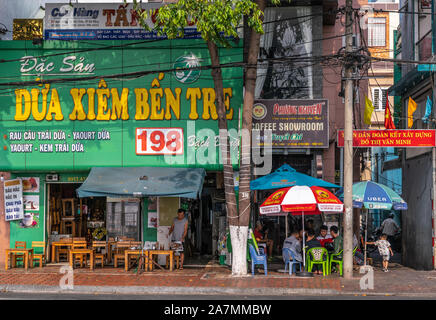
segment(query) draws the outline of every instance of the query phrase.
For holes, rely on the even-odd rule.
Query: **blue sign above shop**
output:
[[[95,3],[91,4],[78,3],[74,4],[59,4],[47,3],[46,6],[44,24],[44,36],[46,40],[128,40],[151,39],[161,39],[166,37],[158,36],[156,32],[146,30],[140,25],[138,14],[134,9],[132,4],[107,3],[99,4]],[[143,10],[151,13],[145,22],[149,26],[150,30],[154,27],[155,21],[155,14],[163,4],[159,3],[145,3],[140,5]],[[192,23],[190,28],[185,28],[185,38],[199,38],[201,37]]]

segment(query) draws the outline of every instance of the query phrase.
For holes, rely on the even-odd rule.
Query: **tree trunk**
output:
[[[239,178],[239,220],[237,224],[230,225],[233,255],[232,266],[232,274],[242,276],[247,274],[247,261],[246,257],[247,251],[247,239],[251,210],[251,193],[250,189],[251,173],[251,144],[252,122],[252,112],[255,95],[255,90],[257,75],[257,65],[259,52],[260,34],[251,29],[248,49],[247,66],[245,72],[245,91],[242,114],[241,152]],[[260,10],[264,13],[265,7],[265,0],[256,0]]]
[[[239,211],[236,204],[236,197],[234,189],[234,180],[233,168],[231,162],[226,117],[226,112],[224,102],[222,76],[218,52],[218,49],[215,43],[208,41],[208,46],[212,67],[212,75],[215,87],[219,129],[220,149],[222,154],[224,179],[225,194],[227,206],[227,215],[229,224],[232,247],[232,276],[243,276],[247,274],[247,241],[251,207],[250,206],[251,156],[252,107],[253,109],[255,89],[257,74],[257,64],[259,51],[260,35],[256,31],[251,30],[247,62],[247,67],[245,71],[245,91],[242,115],[241,156],[240,160],[239,203]],[[256,0],[260,10],[265,11],[265,0]]]
[[[257,65],[259,53],[260,37],[262,35],[251,29],[250,34],[246,72],[245,70],[245,79],[244,83],[245,87],[245,91],[242,114],[241,158],[239,180],[239,210],[240,212],[239,225],[248,227],[250,218],[250,192],[251,170],[251,144],[252,122],[252,111],[254,102],[257,73]],[[260,10],[264,13],[265,7],[265,0],[257,0],[256,2]]]
[[[219,141],[220,151],[222,156],[225,194],[227,209],[227,215],[230,226],[238,223],[237,214],[237,207],[234,186],[234,180],[233,169],[231,161],[230,146],[228,134],[228,130],[226,116],[226,111],[224,103],[223,83],[217,44],[211,41],[207,42],[211,59],[212,71],[212,76],[214,83],[214,87],[216,95],[216,101],[218,117],[219,135]]]

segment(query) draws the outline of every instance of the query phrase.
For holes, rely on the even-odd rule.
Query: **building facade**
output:
[[[399,5],[398,0],[394,1],[369,1],[368,5],[374,12],[369,15],[367,23],[368,29],[368,36],[367,45],[372,56],[380,58],[391,59],[395,58],[396,32],[399,25]],[[392,117],[394,117],[395,107],[395,96],[388,96],[388,90],[394,83],[394,63],[386,61],[377,61],[372,63],[371,67],[368,71],[369,80],[368,91],[367,95],[373,103],[374,108],[369,129],[384,129],[385,111],[387,99]],[[398,154],[398,149],[394,148],[383,148],[376,147],[370,148],[364,156],[366,170],[362,180],[371,180],[380,183],[389,187],[401,195],[402,194],[401,175],[401,171]],[[372,213],[369,218],[369,225],[373,227],[368,231],[373,231],[378,228],[390,212],[385,212],[381,211]],[[394,218],[398,225],[401,225],[401,212],[394,213]]]
[[[39,7],[26,16],[16,16],[21,19],[52,17],[44,22],[43,39],[4,41],[0,43],[4,69],[8,75],[0,84],[3,88],[1,118],[3,137],[0,157],[2,176],[5,181],[20,178],[23,184],[24,217],[10,221],[0,220],[0,250],[9,247],[17,240],[33,241],[42,240],[49,242],[63,234],[85,236],[104,226],[108,236],[126,236],[140,240],[168,244],[167,233],[177,208],[186,207],[189,213],[189,237],[193,250],[201,254],[216,255],[219,238],[225,230],[225,201],[219,151],[214,139],[218,130],[215,96],[210,70],[188,69],[210,65],[206,46],[201,39],[164,40],[151,36],[145,38],[131,30],[59,30],[52,26],[61,9],[52,4],[39,2],[46,7],[42,17]],[[265,15],[265,35],[262,36],[256,98],[270,100],[307,101],[306,106],[318,100],[327,101],[325,122],[322,126],[328,134],[314,135],[313,142],[325,141],[323,146],[277,146],[271,149],[272,171],[286,163],[299,171],[335,183],[340,183],[341,153],[337,145],[337,134],[344,126],[344,103],[341,65],[330,62],[326,58],[339,52],[344,43],[344,27],[337,18],[338,10],[346,1],[297,1],[278,7],[268,6]],[[181,194],[168,197],[165,182],[155,196],[134,195],[127,198],[105,192],[98,196],[77,198],[77,192],[93,174],[93,168],[103,168],[116,170],[122,168],[155,168],[164,172],[165,168],[202,169],[206,171],[198,199],[188,200]],[[243,91],[243,68],[231,67],[223,70],[225,101],[229,126],[233,133],[231,146],[235,169],[238,165],[238,132]],[[364,97],[367,92],[368,81],[355,79],[354,124],[356,128],[362,128]],[[229,49],[220,49],[221,62],[230,64],[243,61],[243,39]],[[105,23],[126,19],[131,28],[135,20],[128,11],[121,14],[118,7],[106,4],[104,9],[115,11],[112,15],[105,14]],[[360,156],[355,155],[355,180],[359,180]],[[86,7],[90,13],[103,9],[102,5]],[[0,200],[0,209],[6,213],[10,204]],[[253,201],[257,205],[266,194],[255,194]],[[158,173],[136,178],[145,181],[157,177]],[[273,221],[280,232],[285,226],[279,221]],[[354,1],[355,8],[364,5],[367,1]],[[278,234],[276,243],[281,244],[283,239]],[[253,218],[259,214],[253,205]],[[301,134],[296,128],[292,133]]]
[[[401,157],[402,180],[404,200],[408,203],[409,209],[402,213],[403,259],[403,264],[417,269],[426,270],[433,269],[435,264],[434,253],[434,229],[433,198],[434,178],[432,174],[432,148],[409,148],[402,150]],[[434,101],[434,88],[432,84],[433,75],[426,66],[407,63],[403,63],[396,66],[398,79],[393,86],[389,88],[389,95],[395,96],[398,100],[396,107],[397,121],[401,128],[420,129],[434,129],[434,121],[424,122],[423,118],[425,114],[427,98]],[[434,22],[432,18],[434,11],[434,2],[428,1],[412,1],[400,1],[400,25],[397,35],[396,59],[425,62],[431,60],[434,54]],[[417,104],[416,110],[410,118],[413,125],[409,126],[408,105],[409,98],[413,99]],[[434,120],[434,108],[430,118]]]

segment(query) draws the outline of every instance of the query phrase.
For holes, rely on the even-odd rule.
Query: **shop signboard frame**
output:
[[[327,99],[257,99],[253,106],[253,131],[260,133],[252,143],[254,148],[269,147],[265,145],[265,132],[270,129],[272,133],[272,148],[329,148],[329,108]]]
[[[54,172],[85,172],[96,166],[132,167],[141,166],[164,167],[200,167],[209,170],[222,170],[221,155],[216,139],[219,135],[217,107],[214,102],[216,94],[211,74],[209,53],[205,41],[196,39],[181,39],[142,43],[127,41],[103,41],[96,43],[61,41],[44,41],[42,46],[28,41],[15,41],[0,43],[5,60],[10,61],[4,64],[5,72],[17,80],[13,85],[6,80],[0,81],[0,88],[9,88],[0,98],[0,102],[7,107],[0,109],[0,129],[4,138],[0,146],[0,166],[5,170]],[[231,48],[220,48],[220,59],[223,64],[237,64],[223,69],[224,94],[231,145],[232,164],[237,168],[239,155],[239,133],[240,111],[243,101],[242,67],[238,64],[243,58],[242,40]],[[183,154],[136,154],[136,128],[179,128],[183,134]],[[131,75],[133,60],[136,67],[145,69],[141,75]],[[198,154],[204,155],[199,160]]]
[[[151,13],[145,20],[146,25],[151,29],[147,30],[140,25],[138,15],[132,3],[126,3],[122,5],[118,3],[45,3],[44,30],[44,38],[47,40],[126,40],[149,39],[163,39],[167,36],[158,36],[156,31],[151,30],[155,25],[155,19],[156,13],[165,3],[138,3],[141,9]],[[193,22],[188,21],[188,26],[184,31],[186,39],[201,38]]]

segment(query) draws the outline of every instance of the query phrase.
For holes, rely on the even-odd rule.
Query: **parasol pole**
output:
[[[304,219],[304,211],[302,211],[302,215],[303,233],[303,249],[302,247],[303,255],[303,271],[299,270],[301,271],[295,274],[298,276],[303,277],[313,277],[313,273],[311,272],[306,271],[305,256],[305,238]]]
[[[288,236],[288,212],[285,217],[285,230],[286,236],[285,238],[289,237]]]
[[[305,266],[306,268],[305,263],[305,230],[304,223],[305,225],[304,220],[304,211],[302,211],[302,220],[303,236],[303,249],[302,247],[303,255],[303,259],[304,271],[306,271]]]
[[[366,215],[365,222],[366,226],[365,230],[365,234],[364,251],[364,266],[366,266],[367,260],[367,243],[366,245],[367,240],[367,236],[368,220],[368,210],[366,207],[365,210]]]

